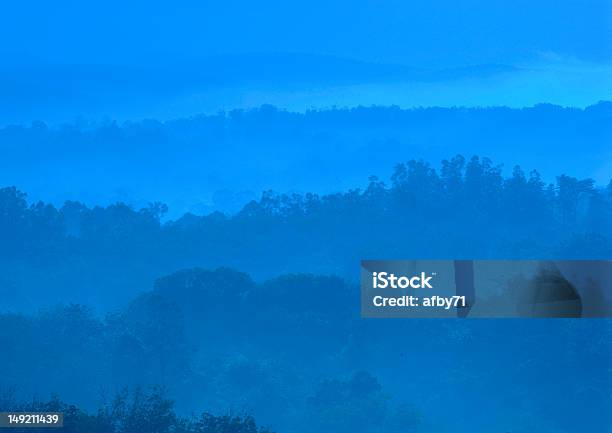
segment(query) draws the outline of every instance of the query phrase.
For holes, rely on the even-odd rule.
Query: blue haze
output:
[[[250,418],[189,418],[210,411],[216,416],[246,412],[260,425],[280,433],[394,433],[423,432],[602,433],[612,431],[611,320],[361,320],[358,311],[357,272],[362,258],[612,258],[612,4],[609,0],[425,1],[133,1],[26,1],[4,3],[0,15],[0,410],[59,408],[70,413],[67,433],[256,433]]]

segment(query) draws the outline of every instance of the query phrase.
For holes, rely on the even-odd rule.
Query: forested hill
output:
[[[60,302],[85,302],[103,309],[121,305],[137,293],[149,289],[156,278],[183,268],[229,266],[249,273],[257,280],[291,272],[306,272],[336,275],[355,280],[360,259],[369,258],[609,258],[612,251],[612,185],[598,187],[593,180],[560,175],[553,184],[546,184],[536,170],[527,174],[517,166],[508,177],[503,175],[501,167],[486,158],[457,156],[443,161],[436,169],[426,162],[414,160],[396,165],[390,179],[370,178],[366,188],[327,195],[310,194],[288,195],[265,192],[259,200],[250,202],[238,213],[230,216],[217,212],[200,216],[189,213],[177,219],[162,222],[167,206],[156,201],[139,210],[122,203],[105,206],[88,207],[79,202],[69,201],[58,207],[40,202],[28,202],[25,194],[13,187],[0,189],[0,309],[29,309]]]
[[[583,109],[544,105],[521,109],[499,108],[436,108],[402,109],[395,107],[361,107],[350,109],[315,110],[302,113],[283,111],[270,106],[244,111],[240,110],[163,122],[152,120],[122,123],[109,122],[89,123],[83,120],[60,126],[49,126],[39,121],[27,126],[8,126],[0,129],[0,185],[15,185],[33,198],[61,205],[67,199],[98,205],[121,201],[140,208],[150,201],[161,200],[170,206],[171,216],[175,218],[185,212],[204,213],[214,210],[236,212],[266,189],[287,192],[332,193],[365,186],[368,175],[390,176],[394,163],[411,159],[439,160],[457,153],[487,155],[504,162],[507,176],[516,163],[528,170],[537,168],[546,182],[552,182],[559,173],[593,178],[599,183],[608,183],[611,171],[612,103],[603,102]]]

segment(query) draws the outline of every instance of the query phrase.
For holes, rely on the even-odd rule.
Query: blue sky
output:
[[[523,62],[542,53],[555,53],[560,56],[598,62],[609,62],[612,58],[611,29],[612,19],[612,3],[605,0],[579,1],[575,0],[507,1],[468,0],[459,2],[447,0],[389,1],[364,0],[340,1],[218,1],[122,1],[114,0],[86,2],[65,0],[52,1],[25,1],[5,3],[0,20],[0,40],[4,41],[0,49],[5,63],[14,61],[123,64],[150,62],[161,63],[222,53],[265,52],[295,52],[324,54],[375,62],[442,67],[470,64]]]
[[[270,1],[123,1],[115,0],[84,2],[67,0],[49,1],[23,1],[4,5],[0,20],[0,115],[0,125],[41,120],[51,123],[70,122],[77,118],[131,120],[152,117],[162,120],[218,111],[272,104],[291,110],[361,105],[438,106],[531,106],[541,102],[582,107],[612,98],[612,4],[611,0],[465,1],[436,0]],[[502,65],[501,73],[490,73],[489,65]],[[467,72],[458,68],[486,65]]]

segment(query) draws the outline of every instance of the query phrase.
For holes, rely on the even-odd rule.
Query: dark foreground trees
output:
[[[63,433],[272,433],[267,429],[258,427],[253,417],[245,414],[216,416],[206,412],[197,417],[185,417],[175,414],[174,402],[166,397],[164,391],[158,387],[153,387],[147,390],[136,388],[132,391],[124,390],[117,394],[111,402],[104,405],[94,412],[89,412],[63,402],[54,397],[48,401],[34,401],[27,403],[16,403],[10,393],[5,391],[0,397],[0,409],[4,411],[60,412],[64,414],[64,424]],[[33,433],[48,432],[48,429],[20,429],[7,429],[7,433],[28,432]]]

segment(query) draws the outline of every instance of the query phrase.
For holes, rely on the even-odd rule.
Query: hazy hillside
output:
[[[426,162],[414,160],[397,164],[390,177],[370,177],[363,189],[325,195],[313,193],[284,195],[267,191],[231,217],[217,212],[206,215],[185,214],[178,219],[163,222],[167,207],[161,202],[150,203],[140,209],[122,203],[91,207],[70,200],[58,206],[27,200],[26,194],[14,188],[0,188],[0,309],[30,309],[59,302],[84,302],[104,308],[119,306],[165,273],[192,266],[210,267],[229,266],[248,272],[256,279],[273,277],[286,272],[306,272],[338,275],[355,281],[360,260],[368,257],[469,258],[608,258],[612,248],[612,182],[605,188],[596,186],[592,179],[581,179],[561,174],[549,185],[537,171],[526,172],[516,166],[508,176],[503,174],[501,166],[486,158],[466,158],[458,155],[433,166]],[[164,169],[160,166],[159,173],[153,179],[161,178]]]
[[[606,184],[612,171],[612,103],[601,103],[584,109],[544,105],[524,109],[496,108],[430,108],[403,110],[396,107],[362,107],[351,109],[319,110],[304,113],[286,112],[267,105],[257,109],[166,121],[79,123],[51,128],[38,121],[30,126],[11,126],[0,129],[0,185],[14,185],[28,193],[30,197],[60,204],[67,199],[93,204],[105,204],[120,200],[139,207],[150,201],[163,201],[170,206],[170,216],[176,217],[187,211],[202,213],[216,209],[233,212],[265,190],[329,193],[363,186],[369,174],[388,176],[396,162],[416,158],[436,161],[456,153],[485,155],[504,162],[506,175],[516,163],[528,170],[537,168],[545,180],[551,182],[558,173],[594,178],[601,185]]]

